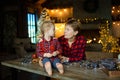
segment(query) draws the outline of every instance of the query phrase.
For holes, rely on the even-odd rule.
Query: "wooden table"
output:
[[[80,63],[72,63],[68,65],[64,65],[65,71],[65,73],[63,75],[59,74],[60,73],[55,70],[53,70],[53,76],[50,77],[55,78],[62,80],[120,80],[120,77],[110,77],[103,72],[102,70],[98,69],[89,69],[81,68],[79,64]],[[49,76],[47,74],[42,67],[39,66],[38,63],[34,63],[22,64],[20,59],[16,59],[18,60],[12,60],[1,62],[2,65],[13,68],[20,70],[21,70],[37,74],[45,76]]]

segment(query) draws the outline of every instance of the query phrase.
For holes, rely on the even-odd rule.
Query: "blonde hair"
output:
[[[45,28],[46,29],[50,29],[52,24],[54,27],[54,23],[51,21],[44,21],[40,28],[42,36],[43,35],[44,35]]]
[[[55,26],[53,22],[50,20],[45,20],[47,21],[43,21],[41,25],[41,27],[40,25],[38,31],[39,29],[39,33],[37,35],[37,41],[39,41],[44,35],[45,29],[50,29],[52,24],[54,26]]]
[[[43,11],[42,9],[40,17],[37,23],[37,31],[36,35],[37,41],[38,42],[43,35],[42,34],[40,28],[44,22],[49,21],[51,20],[47,10],[46,8],[43,8]]]

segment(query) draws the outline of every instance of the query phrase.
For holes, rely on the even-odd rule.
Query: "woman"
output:
[[[60,37],[59,40],[60,44],[62,48],[62,55],[60,57],[62,62],[74,62],[79,61],[85,59],[85,51],[86,41],[84,36],[78,34],[80,34],[80,22],[77,21],[73,19],[71,19],[69,20],[68,21],[65,25],[65,27],[64,36]]]

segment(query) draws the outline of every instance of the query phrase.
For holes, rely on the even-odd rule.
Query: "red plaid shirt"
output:
[[[60,44],[57,39],[53,38],[49,41],[44,40],[46,39],[41,39],[40,42],[39,41],[36,45],[36,50],[38,58],[39,57],[43,57],[44,53],[51,53],[51,54],[55,51],[59,51],[61,54],[62,50],[61,49]],[[55,58],[55,57],[54,56],[54,58]]]
[[[63,35],[62,37],[59,38],[59,41],[61,45],[63,53],[62,52],[62,56],[68,57],[70,62],[77,61],[79,61],[85,59],[85,51],[86,41],[84,36],[80,36],[76,37],[74,44],[73,42],[70,48],[68,42],[68,39],[65,39]]]

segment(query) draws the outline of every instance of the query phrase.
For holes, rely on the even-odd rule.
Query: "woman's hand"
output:
[[[54,56],[57,56],[59,53],[59,51],[55,51],[51,54]]]
[[[65,62],[69,62],[69,58],[64,56],[61,57],[61,62],[64,63]]]

